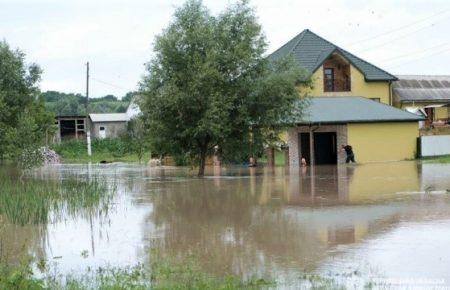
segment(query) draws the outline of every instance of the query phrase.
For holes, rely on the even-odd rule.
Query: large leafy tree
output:
[[[39,93],[38,82],[40,81],[41,69],[35,64],[26,65],[25,60],[25,55],[21,51],[11,49],[4,40],[0,44],[0,160],[6,158],[18,158],[25,152],[31,152],[44,143],[46,137],[51,133],[54,122],[53,116],[45,110],[44,100],[39,97]]]
[[[253,10],[245,0],[233,5],[217,16],[212,15],[199,0],[188,0],[182,7],[176,10],[173,21],[156,39],[154,46],[155,57],[147,64],[147,73],[141,82],[142,108],[154,152],[175,155],[187,155],[199,165],[199,176],[203,175],[206,157],[215,149],[219,148],[223,156],[245,154],[250,155],[252,151],[276,135],[276,131],[282,129],[279,125],[281,120],[287,125],[296,101],[300,100],[298,88],[309,83],[304,74],[292,61],[287,60],[271,63],[265,58],[266,42]]]

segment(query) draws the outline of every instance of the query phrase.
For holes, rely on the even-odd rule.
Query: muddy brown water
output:
[[[86,165],[63,165],[43,168],[34,174],[39,178],[60,178],[75,173],[82,175],[99,175],[117,183],[117,195],[107,218],[68,218],[56,223],[43,226],[16,226],[4,224],[1,233],[3,251],[13,260],[27,254],[48,260],[61,273],[81,273],[89,267],[112,266],[125,266],[149,262],[149,248],[171,256],[193,255],[206,271],[218,274],[232,273],[246,277],[254,274],[273,277],[281,285],[295,285],[297,279],[304,273],[313,273],[339,279],[381,280],[392,285],[425,285],[450,286],[450,187],[450,164],[421,163],[405,161],[340,167],[320,166],[313,168],[291,169],[283,167],[267,168],[223,167],[208,168],[206,178],[198,178],[187,168],[150,167],[128,164]]]

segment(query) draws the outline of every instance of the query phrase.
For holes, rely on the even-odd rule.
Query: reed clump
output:
[[[2,174],[0,177],[0,215],[7,222],[19,225],[35,224],[46,224],[57,221],[67,216],[76,216],[84,213],[102,215],[107,214],[115,190],[115,186],[108,186],[105,180],[95,177],[70,176],[61,180],[45,180],[29,178],[20,179]]]

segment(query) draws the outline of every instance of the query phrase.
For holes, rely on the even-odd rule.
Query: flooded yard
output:
[[[30,254],[36,261],[45,260],[57,273],[74,274],[101,267],[122,267],[151,263],[151,250],[172,257],[194,257],[204,271],[216,275],[234,274],[240,277],[262,276],[274,279],[276,288],[294,288],[304,282],[302,277],[318,277],[343,285],[361,286],[374,285],[417,285],[439,287],[450,286],[450,164],[419,163],[412,161],[402,162],[333,167],[319,166],[312,168],[291,169],[283,167],[268,168],[221,167],[207,168],[206,178],[198,178],[188,168],[150,167],[128,164],[84,165],[63,165],[43,168],[33,173],[36,178],[49,181],[69,178],[74,175],[103,178],[112,194],[108,199],[107,210],[104,204],[92,203],[102,207],[102,211],[89,209],[77,215],[63,209],[56,218],[52,211],[47,222],[20,224],[12,222],[5,216],[0,216],[0,253],[7,261],[15,262]]]

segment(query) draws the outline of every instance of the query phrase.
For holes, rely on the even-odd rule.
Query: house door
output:
[[[102,139],[106,138],[106,127],[102,126],[99,128],[99,138]]]
[[[336,132],[314,132],[314,148],[315,164],[337,164],[337,153],[336,136]]]

